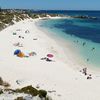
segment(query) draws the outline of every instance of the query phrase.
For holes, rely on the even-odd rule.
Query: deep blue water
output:
[[[74,16],[77,15],[85,15],[99,17],[100,19],[100,11],[83,11],[77,10],[79,11],[69,10],[40,10],[34,11],[32,10],[33,13],[42,13],[55,14],[61,14]]]
[[[88,63],[98,67],[100,67],[99,64],[100,66],[100,11],[52,11],[54,12],[50,11],[47,13],[57,13],[74,16],[79,15],[87,15],[93,17],[97,17],[97,19],[60,19],[50,20],[46,20],[42,22],[41,26],[47,28],[45,29],[49,29],[49,31],[54,32],[55,37],[56,36],[59,36],[65,39],[66,40],[70,41],[74,43],[74,47],[75,49],[79,49],[78,53],[82,56],[83,59],[82,60],[86,62],[84,63]],[[82,44],[86,43],[85,44],[85,45]],[[89,59],[89,61],[86,60]]]
[[[54,25],[54,27],[58,28],[63,29],[63,30],[66,34],[73,35],[77,36],[77,37],[90,40],[97,43],[100,43],[100,20],[96,21],[98,20],[94,21],[96,20],[88,20],[90,19],[87,20],[83,19],[85,20],[79,19],[75,20],[77,19],[67,19],[69,20],[65,19],[63,20],[61,21],[63,22],[59,22],[59,23]]]
[[[41,11],[34,11],[32,12],[39,13],[46,13],[61,14],[74,16],[79,15],[87,15],[91,17],[95,17],[98,19],[74,19],[66,20],[68,19],[60,20],[62,21],[54,25],[54,27],[56,27],[62,29],[63,29],[63,30],[66,34],[73,35],[77,36],[78,37],[90,40],[97,43],[100,43],[100,11],[57,11],[53,10],[55,11],[50,10],[48,11],[43,10]]]

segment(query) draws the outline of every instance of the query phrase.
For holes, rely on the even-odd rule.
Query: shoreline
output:
[[[48,91],[56,91],[53,93],[49,93],[53,100],[97,100],[93,98],[100,98],[99,91],[100,93],[100,88],[98,88],[100,84],[100,75],[97,76],[93,75],[93,79],[89,80],[87,80],[87,76],[85,76],[80,72],[71,68],[72,64],[74,67],[73,63],[69,63],[65,64],[60,59],[59,61],[57,55],[61,55],[65,57],[65,55],[61,47],[57,44],[55,40],[49,37],[43,31],[39,30],[37,26],[34,23],[40,19],[32,20],[34,19],[29,19],[17,23],[14,25],[7,28],[0,32],[0,40],[3,42],[0,42],[1,47],[1,51],[0,53],[1,57],[0,68],[0,76],[4,78],[3,79],[10,83],[12,88],[17,88],[28,85],[38,86],[43,89],[45,89]],[[16,56],[13,55],[13,54],[16,49],[20,49],[22,51],[26,53],[33,51],[38,55],[30,57],[26,58],[20,58]],[[41,58],[46,56],[48,53],[52,53],[54,56],[52,59],[55,61],[53,62],[48,62],[44,60],[41,60]],[[23,44],[23,47],[17,47],[12,44],[19,42]],[[18,80],[20,81],[20,85],[16,84],[16,80]],[[25,32],[28,28],[29,32],[29,33],[26,34]],[[21,36],[25,38],[23,39],[18,37]],[[13,35],[13,32],[16,32],[16,35]],[[19,29],[20,29],[20,31],[16,31]],[[85,98],[84,96],[85,94]]]
[[[80,57],[79,53],[77,52],[78,50],[73,47],[73,42],[71,42],[68,40],[63,39],[59,37],[53,36],[55,35],[51,36],[53,35],[50,35],[54,33],[50,31],[49,31],[45,28],[43,26],[43,28],[37,24],[42,22],[38,22],[41,21],[41,19],[38,21],[37,20],[35,24],[37,28],[37,29],[43,32],[45,33],[43,34],[45,34],[56,42],[59,47],[62,46],[62,50],[60,54],[63,52],[63,56],[64,54],[65,56],[60,58],[59,60],[60,60],[66,64],[68,64],[69,61],[69,65],[72,61],[72,67],[71,65],[72,68],[77,70],[78,71],[82,69],[83,68],[87,67],[89,71],[93,73],[97,73],[98,72],[99,74],[100,69],[92,65],[91,65],[86,64],[86,62],[81,60],[85,58]],[[50,18],[53,19],[57,19],[55,18]],[[77,58],[78,59],[73,59],[73,58]],[[75,50],[74,52],[72,51]],[[66,57],[66,61],[65,59]]]

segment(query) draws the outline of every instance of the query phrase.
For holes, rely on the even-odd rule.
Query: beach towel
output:
[[[17,54],[17,56],[22,58],[26,56],[25,55],[23,52],[21,52]]]

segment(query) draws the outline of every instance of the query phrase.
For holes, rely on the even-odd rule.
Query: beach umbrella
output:
[[[14,51],[14,55],[16,55],[20,53],[22,51],[18,49]]]
[[[51,58],[55,56],[52,54],[47,54],[47,57]]]

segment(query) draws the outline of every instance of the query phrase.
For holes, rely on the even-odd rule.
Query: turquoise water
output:
[[[84,33],[80,32],[84,29],[80,29],[84,27],[85,33],[91,33],[92,36],[92,32],[96,32],[97,34],[95,35],[94,33],[94,37],[95,36],[100,33],[99,32],[98,30],[100,29],[100,23],[95,23],[90,21],[90,22],[79,19],[53,19],[51,20],[44,20],[40,22],[42,23],[39,23],[39,26],[49,31],[50,35],[51,35],[56,38],[59,39],[61,38],[62,39],[67,43],[68,42],[70,42],[72,47],[73,47],[73,52],[74,52],[78,53],[80,57],[82,62],[84,62],[84,64],[92,66],[99,68],[100,62],[100,46],[99,39],[97,40],[96,38],[98,37],[94,38],[91,38],[90,34],[86,34],[83,36],[81,36],[75,33],[75,34],[70,32],[77,32],[79,31],[79,34],[83,35],[82,34]],[[77,30],[73,30],[77,27],[78,27],[78,31]],[[68,28],[68,31],[65,31],[66,27]],[[65,24],[65,22],[67,22],[66,26],[64,26]],[[73,25],[77,25],[75,27],[71,26]],[[87,37],[85,39],[85,35],[89,37]],[[92,30],[92,29],[96,29],[97,30]],[[71,31],[69,30],[71,27]],[[57,26],[58,24],[59,26],[59,27]],[[69,25],[70,27],[67,26]]]

